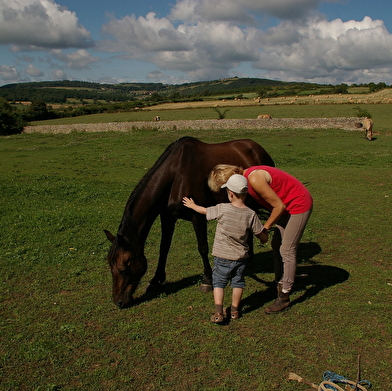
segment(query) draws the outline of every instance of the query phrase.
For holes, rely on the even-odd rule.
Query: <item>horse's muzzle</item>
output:
[[[132,306],[134,302],[134,299],[131,297],[130,299],[124,300],[114,300],[115,305],[120,309],[123,309],[128,308]]]

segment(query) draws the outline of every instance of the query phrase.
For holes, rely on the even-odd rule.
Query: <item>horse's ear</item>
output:
[[[108,231],[106,230],[104,230],[105,233],[108,240],[113,243],[115,239],[115,236]]]

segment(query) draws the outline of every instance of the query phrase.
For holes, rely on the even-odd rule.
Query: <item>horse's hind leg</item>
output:
[[[160,251],[158,263],[156,271],[154,276],[150,282],[147,290],[155,288],[160,288],[166,279],[166,271],[165,271],[168,253],[170,248],[174,231],[176,219],[172,215],[168,213],[163,213],[160,215],[161,221],[161,234]]]
[[[202,282],[200,288],[200,290],[204,292],[208,292],[212,290],[212,271],[208,256],[208,245],[207,228],[207,224],[205,216],[201,216],[195,215],[192,221],[196,235],[198,244],[198,250],[202,258],[204,270],[204,274]]]

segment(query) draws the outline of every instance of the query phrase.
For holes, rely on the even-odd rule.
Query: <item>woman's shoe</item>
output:
[[[286,309],[290,306],[290,302],[289,293],[287,293],[279,292],[277,298],[273,304],[265,309],[264,312],[267,314],[272,314],[280,312]]]

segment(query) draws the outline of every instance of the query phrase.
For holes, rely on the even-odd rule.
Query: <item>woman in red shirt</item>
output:
[[[235,166],[223,164],[215,167],[210,174],[208,182],[210,189],[216,192],[220,190],[220,186],[233,174],[242,174],[248,179],[248,192],[257,202],[271,212],[269,217],[264,225],[264,230],[269,230],[275,223],[276,227],[271,243],[274,255],[275,279],[277,283],[278,295],[274,303],[265,309],[266,314],[277,313],[289,307],[290,303],[289,295],[295,280],[297,251],[298,245],[311,214],[313,205],[313,200],[308,190],[299,180],[287,173],[274,167],[266,166],[255,166],[245,169]]]

